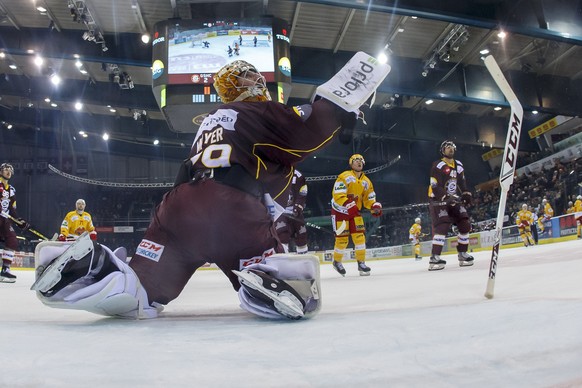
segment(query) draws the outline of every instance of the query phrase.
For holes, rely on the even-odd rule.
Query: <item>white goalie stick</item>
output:
[[[495,233],[487,285],[485,293],[485,298],[492,299],[494,295],[495,278],[496,274],[501,237],[507,197],[509,189],[514,179],[523,115],[523,109],[517,97],[511,88],[498,65],[493,56],[489,55],[484,60],[486,66],[492,77],[510,105],[511,111],[508,130],[502,162],[499,182],[500,180],[501,191],[496,223]]]

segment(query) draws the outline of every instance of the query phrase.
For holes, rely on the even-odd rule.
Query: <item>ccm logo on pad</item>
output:
[[[158,262],[164,250],[165,246],[154,242],[149,240],[143,239],[139,245],[136,250],[136,254],[147,258],[156,262]]]

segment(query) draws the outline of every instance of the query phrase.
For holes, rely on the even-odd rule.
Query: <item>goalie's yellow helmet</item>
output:
[[[223,103],[229,103],[237,101],[272,101],[267,88],[265,79],[252,64],[242,60],[236,60],[222,67],[214,76],[214,87]]]
[[[358,159],[360,159],[364,165],[365,163],[364,157],[360,154],[353,154],[349,159],[349,165],[351,166],[354,161]]]

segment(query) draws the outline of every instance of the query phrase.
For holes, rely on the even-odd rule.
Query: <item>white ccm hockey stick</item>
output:
[[[488,55],[484,61],[487,68],[497,85],[509,103],[511,108],[511,112],[502,163],[499,181],[500,181],[501,191],[496,223],[495,233],[487,285],[485,293],[485,297],[489,299],[493,298],[499,250],[501,243],[501,237],[507,197],[508,192],[514,179],[523,115],[523,109],[517,97],[511,88],[492,55]]]

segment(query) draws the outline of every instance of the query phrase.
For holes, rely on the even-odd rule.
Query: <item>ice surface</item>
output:
[[[0,283],[2,341],[0,387],[422,387],[582,387],[582,240],[547,245],[501,250],[494,299],[484,297],[491,252],[476,252],[474,267],[458,268],[456,256],[442,256],[449,263],[444,271],[427,272],[428,260],[405,259],[367,262],[372,269],[371,277],[359,277],[355,263],[346,263],[347,276],[343,278],[328,265],[322,265],[323,306],[320,314],[311,320],[276,322],[254,317],[239,308],[237,296],[222,273],[215,270],[198,271],[178,299],[167,306],[161,319],[139,321],[104,318],[87,312],[52,309],[43,305],[29,288],[33,281],[33,271],[13,271],[19,277],[15,284]]]

